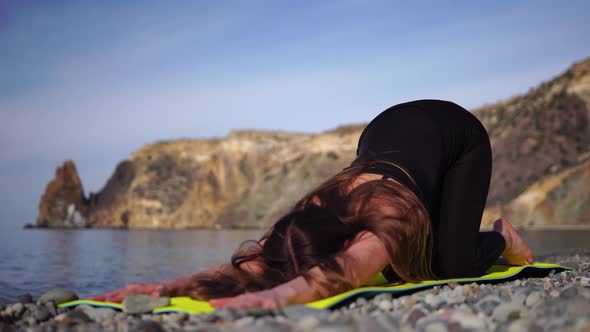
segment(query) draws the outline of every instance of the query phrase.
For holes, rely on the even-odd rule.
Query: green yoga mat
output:
[[[395,297],[401,296],[439,285],[444,285],[451,282],[455,282],[460,284],[471,283],[498,283],[522,278],[539,277],[546,277],[551,271],[560,272],[566,270],[571,270],[571,268],[556,264],[542,263],[535,263],[529,265],[519,266],[499,265],[501,264],[493,265],[483,276],[475,278],[464,278],[423,281],[419,283],[390,284],[386,284],[375,286],[366,286],[324,299],[305,304],[308,307],[315,309],[333,309],[349,303],[359,297],[371,298],[381,293],[391,293]],[[161,307],[154,309],[152,313],[185,312],[193,314],[207,313],[215,310],[208,302],[204,301],[194,300],[188,297],[173,297],[169,306]],[[107,307],[122,310],[122,304],[118,303],[106,302],[87,300],[78,300],[58,305],[61,307],[73,307],[84,304],[99,307]]]

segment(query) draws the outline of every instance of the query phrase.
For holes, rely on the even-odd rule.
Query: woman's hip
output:
[[[478,119],[467,110],[452,102],[437,100],[418,100],[393,106],[384,111],[371,121],[360,136],[356,155],[364,159],[379,159],[379,156],[397,156],[403,159],[417,158],[422,160],[447,164],[458,158],[460,154],[474,144],[489,144],[489,138],[484,127]]]

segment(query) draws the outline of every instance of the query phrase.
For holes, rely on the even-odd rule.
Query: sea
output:
[[[182,277],[228,262],[234,250],[245,240],[256,239],[262,235],[262,230],[105,230],[7,229],[0,236],[0,304],[14,303],[21,294],[30,293],[36,298],[52,288],[66,288],[74,291],[82,298],[117,289],[129,283],[155,282]],[[590,250],[590,229],[547,229],[519,231],[534,250],[537,257],[545,255]]]

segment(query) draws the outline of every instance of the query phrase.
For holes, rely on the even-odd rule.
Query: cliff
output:
[[[224,138],[169,141],[146,145],[117,166],[114,173],[101,191],[86,198],[72,162],[67,161],[61,169],[67,169],[67,177],[59,170],[42,197],[37,225],[51,227],[82,224],[89,227],[146,228],[257,228],[269,225],[292,206],[295,201],[322,181],[349,165],[354,158],[358,138],[365,125],[349,125],[319,134],[308,134],[262,131],[234,131]],[[555,79],[546,82],[524,94],[499,103],[488,105],[474,111],[489,132],[494,156],[492,181],[484,225],[501,215],[520,225],[589,224],[590,194],[590,58],[576,64]]]
[[[482,221],[483,225],[489,225],[499,217],[507,217],[514,223],[521,226],[544,225],[590,225],[590,178],[587,174],[590,170],[590,73],[590,58],[575,64],[557,78],[543,83],[526,94],[496,104],[485,106],[473,112],[482,121],[490,136],[493,154],[493,168],[491,186],[487,204],[487,209]]]
[[[41,199],[39,207],[39,214],[35,224],[39,227],[48,227],[53,228],[57,227],[70,228],[78,228],[87,226],[88,205],[84,195],[83,187],[74,164],[72,161],[66,161],[62,166],[57,168],[54,179],[48,184],[46,190]]]
[[[110,181],[100,193],[94,196],[99,204],[105,192],[126,193],[115,199],[108,199],[106,203],[94,205],[91,197],[91,210],[96,212],[89,217],[89,224],[93,227],[187,228],[192,227],[262,227],[287,210],[295,199],[349,163],[356,147],[355,135],[341,135],[334,133],[310,135],[271,132],[233,131],[226,139],[162,142],[146,146],[132,155],[125,168],[120,165],[112,178],[128,179],[124,181]],[[126,177],[125,173],[135,174]]]

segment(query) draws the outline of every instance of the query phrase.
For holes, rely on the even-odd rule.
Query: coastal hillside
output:
[[[574,65],[554,79],[543,83],[523,95],[477,109],[473,112],[482,122],[490,135],[493,153],[493,168],[491,186],[486,209],[482,224],[488,225],[499,217],[507,218],[516,224],[524,226],[543,225],[563,225],[590,224],[590,58]]]
[[[263,131],[233,131],[226,138],[167,141],[146,145],[121,162],[101,190],[86,197],[73,162],[67,161],[59,167],[41,199],[36,227],[180,228],[259,228],[268,226],[293,205],[297,199],[329,177],[349,165],[354,158],[357,141],[364,125],[351,125],[316,134]],[[491,139],[494,158],[491,188],[483,221],[484,227],[500,216],[509,218],[515,224],[524,226],[590,224],[590,58],[574,65],[554,79],[542,83],[525,94],[472,110],[487,129]]]

